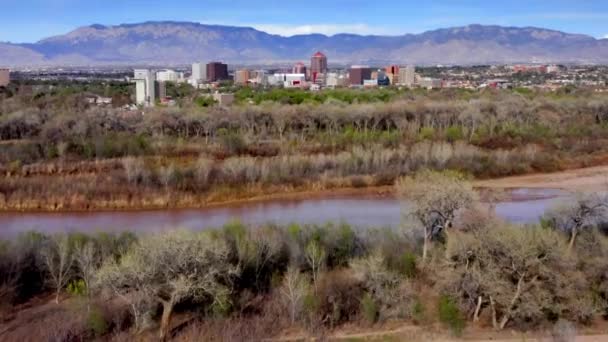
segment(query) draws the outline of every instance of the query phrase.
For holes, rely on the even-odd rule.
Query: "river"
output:
[[[10,237],[26,231],[34,230],[46,233],[69,232],[94,232],[98,231],[115,232],[127,231],[142,232],[155,232],[169,229],[182,228],[196,230],[220,227],[228,221],[236,219],[248,225],[261,225],[270,222],[280,224],[298,223],[303,224],[322,224],[330,221],[335,222],[343,221],[357,227],[397,227],[401,221],[403,204],[391,197],[361,196],[335,197],[320,199],[261,201],[220,207],[213,207],[202,209],[143,211],[34,213],[0,213],[0,237]],[[544,212],[558,200],[568,198],[568,194],[559,190],[543,189],[518,189],[511,192],[508,200],[497,203],[495,208],[498,216],[515,223],[535,223]]]

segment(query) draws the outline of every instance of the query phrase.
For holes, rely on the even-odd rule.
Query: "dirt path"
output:
[[[608,190],[608,166],[599,166],[586,168],[569,170],[555,173],[532,174],[530,175],[517,176],[488,180],[476,181],[474,186],[486,188],[548,188],[561,189],[569,191],[589,191]]]

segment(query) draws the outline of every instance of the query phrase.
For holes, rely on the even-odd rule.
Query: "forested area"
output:
[[[608,198],[605,193],[582,194],[549,210],[538,224],[523,226],[502,222],[484,205],[466,177],[456,172],[423,171],[398,180],[395,190],[410,202],[400,229],[376,228],[355,229],[342,222],[310,227],[301,225],[248,227],[234,221],[219,229],[208,229],[197,232],[179,230],[146,235],[78,234],[45,235],[32,232],[0,244],[0,295],[5,323],[0,338],[11,340],[36,337],[42,340],[109,340],[126,341],[136,338],[187,341],[237,341],[281,337],[286,331],[298,331],[298,336],[321,337],[349,324],[372,327],[395,321],[433,331],[438,325],[443,332],[460,337],[470,326],[491,330],[514,329],[518,331],[547,329],[562,337],[604,320],[608,311],[608,240],[602,227],[608,216]],[[37,313],[37,319],[25,322],[13,309],[41,295],[54,299]]]
[[[249,197],[266,193],[321,189],[391,185],[396,178],[425,168],[458,170],[482,178],[550,171],[601,164],[606,160],[608,97],[581,89],[566,89],[553,93],[485,90],[478,92],[447,89],[439,91],[387,89],[373,90],[331,90],[316,93],[281,89],[267,90],[243,89],[236,91],[241,103],[228,107],[215,106],[201,107],[196,104],[196,93],[182,99],[178,107],[133,110],[93,106],[84,101],[83,93],[58,90],[30,94],[17,91],[0,99],[0,172],[5,175],[0,181],[0,201],[5,209],[40,210],[161,207],[197,207],[209,202]]]

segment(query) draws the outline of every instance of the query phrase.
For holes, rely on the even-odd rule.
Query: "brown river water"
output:
[[[68,232],[95,232],[99,231],[112,232],[130,231],[137,232],[155,232],[179,228],[198,230],[220,227],[231,220],[239,220],[246,224],[255,226],[268,223],[285,224],[293,223],[306,224],[323,224],[329,222],[345,222],[357,227],[397,227],[402,219],[402,208],[407,208],[407,203],[404,204],[393,198],[363,195],[355,196],[307,199],[301,200],[280,200],[245,203],[234,205],[196,209],[148,211],[89,212],[35,213],[0,213],[0,237],[9,237],[31,230],[47,233]],[[544,189],[517,189],[510,192],[509,199],[496,204],[495,208],[497,215],[513,223],[536,223],[541,215],[558,201],[569,199],[569,194],[560,190]]]

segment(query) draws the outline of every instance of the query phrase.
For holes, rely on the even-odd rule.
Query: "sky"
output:
[[[533,26],[560,30],[565,32],[587,34],[597,38],[608,38],[608,0],[506,0],[502,1],[454,0],[413,1],[407,0],[178,0],[0,0],[0,40],[19,43],[34,42],[47,37],[66,33],[78,27],[94,24],[112,25],[157,20],[188,21],[203,23],[253,27],[270,33],[288,36],[296,34],[321,33],[330,35],[340,33],[395,35],[410,33],[418,33],[433,29],[474,24],[491,24],[507,26]]]

